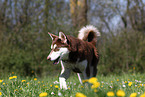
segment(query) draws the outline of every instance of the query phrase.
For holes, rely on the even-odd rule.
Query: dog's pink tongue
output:
[[[53,64],[55,64],[55,65],[59,63],[59,61],[54,61]]]
[[[60,57],[59,57],[55,60],[54,60],[53,64],[58,64],[59,62]]]

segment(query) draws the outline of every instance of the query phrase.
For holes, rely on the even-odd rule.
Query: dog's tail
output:
[[[96,45],[97,40],[97,36],[100,36],[100,33],[97,28],[91,25],[88,25],[80,29],[78,36],[79,39],[90,42],[94,45]]]

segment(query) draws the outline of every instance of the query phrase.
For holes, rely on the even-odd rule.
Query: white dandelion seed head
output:
[[[52,82],[55,84],[56,84],[60,83],[57,81]]]
[[[140,83],[143,81],[138,81]]]
[[[51,95],[54,95],[54,92],[51,92]]]
[[[123,85],[123,87],[126,87],[126,85]]]
[[[110,88],[113,88],[113,86],[110,86]]]
[[[58,96],[62,96],[63,95],[59,92],[58,91]]]

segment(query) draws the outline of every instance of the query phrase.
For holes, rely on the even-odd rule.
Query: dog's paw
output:
[[[60,88],[63,89],[67,90],[67,87],[65,79],[66,81],[66,79],[62,77],[59,77]]]

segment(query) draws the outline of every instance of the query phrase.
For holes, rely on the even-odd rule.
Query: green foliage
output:
[[[100,37],[102,38],[102,42],[99,43],[98,46],[100,54],[100,60],[99,71],[102,75],[102,73],[107,74],[110,72],[116,73],[125,72],[134,72],[130,69],[134,68],[134,71],[139,72],[144,72],[145,66],[145,65],[142,64],[145,62],[144,58],[145,50],[144,44],[145,46],[145,38],[144,33],[136,31],[127,31],[129,32],[124,31],[124,32],[119,33],[115,36],[111,38],[107,38],[107,36]]]
[[[121,76],[112,75],[106,77],[98,75],[97,78],[100,85],[96,90],[92,89],[90,85],[89,87],[88,84],[80,84],[78,79],[77,76],[73,76],[69,79],[67,80],[68,90],[62,90],[59,88],[59,84],[57,80],[57,76],[55,77],[43,78],[39,79],[32,77],[26,77],[28,78],[18,76],[14,73],[12,74],[11,74],[5,78],[0,78],[0,92],[3,94],[0,96],[4,97],[9,96],[17,96],[22,97],[26,96],[33,97],[37,97],[42,93],[46,92],[47,94],[47,96],[45,97],[56,97],[60,96],[65,97],[63,96],[71,97],[69,96],[75,97],[76,93],[82,93],[88,97],[108,97],[107,94],[110,91],[114,92],[114,97],[118,97],[117,96],[116,92],[121,89],[122,90],[125,92],[125,97],[129,97],[131,93],[137,93],[137,97],[140,97],[145,91],[145,78],[144,74],[124,74]],[[127,85],[131,82],[132,83],[131,86]]]

